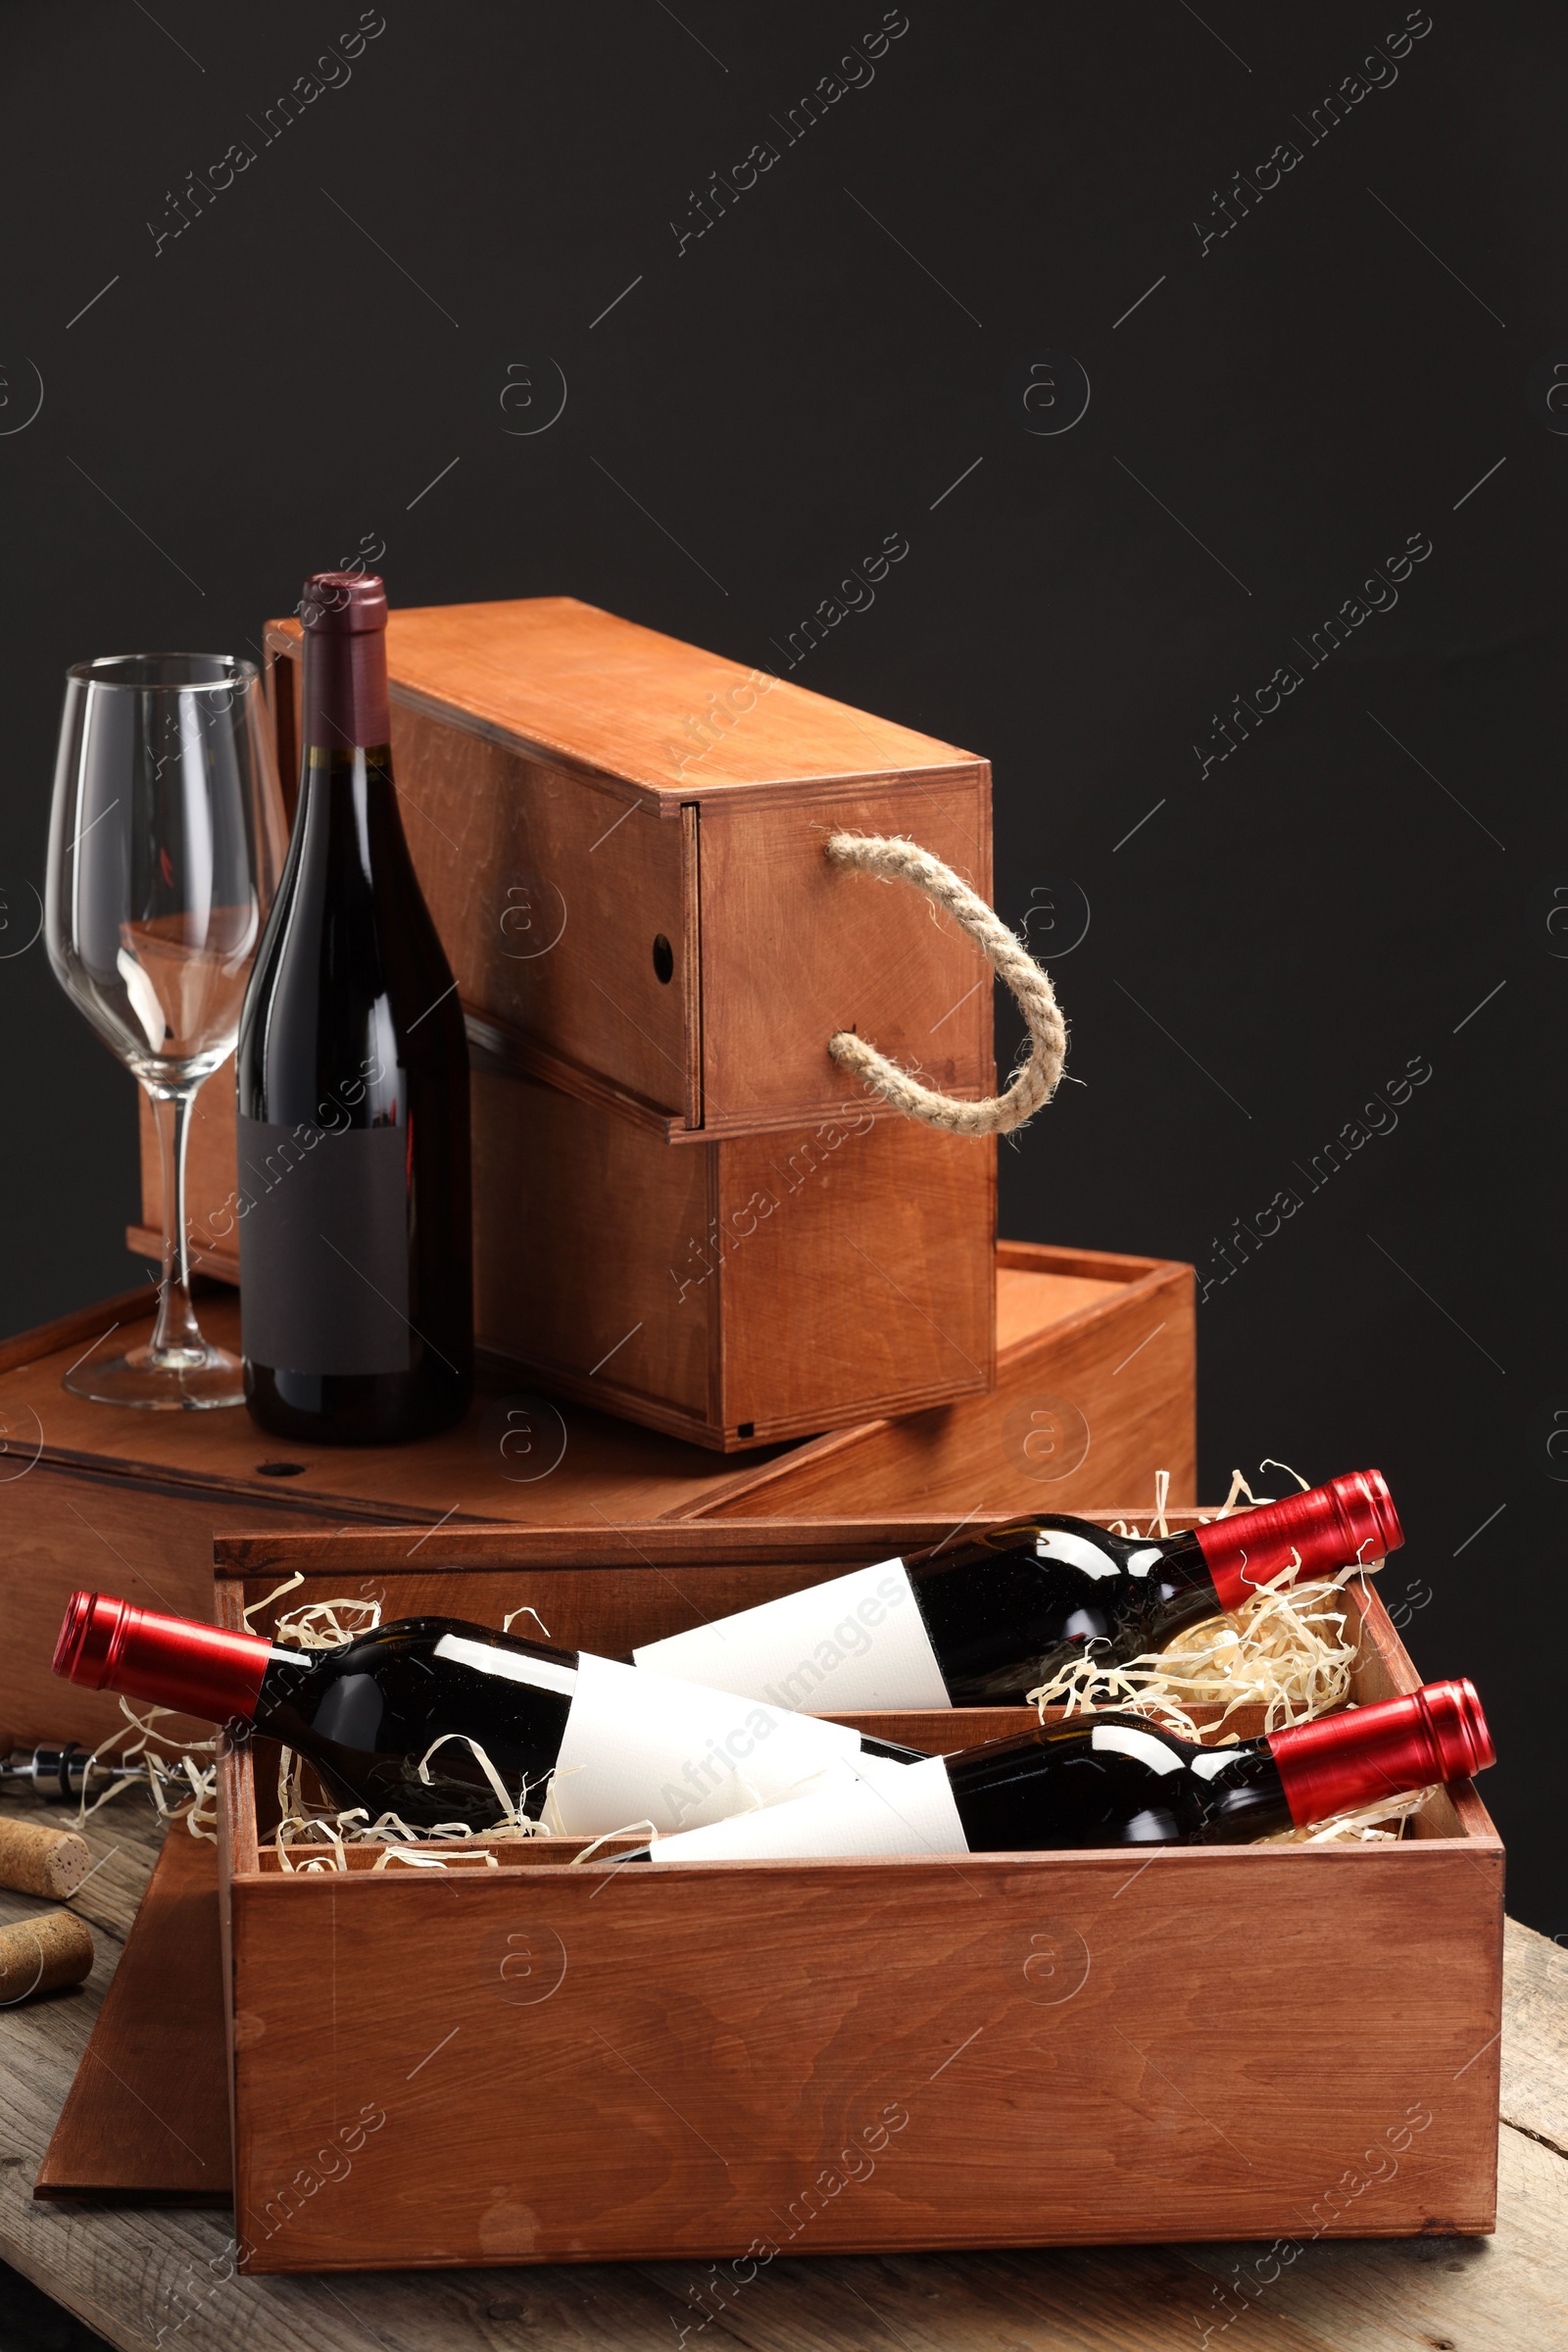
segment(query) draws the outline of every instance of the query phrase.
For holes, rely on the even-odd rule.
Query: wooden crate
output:
[[[572,1840],[498,1847],[500,1869],[371,1873],[364,1850],[345,1874],[284,1875],[266,1841],[275,1771],[265,1742],[222,1767],[221,1858],[235,2136],[236,2230],[245,2268],[271,2272],[623,2259],[713,2262],[710,2310],[734,2309],[776,2255],[832,2251],[1488,2231],[1494,2227],[1502,1919],[1502,1848],[1471,1788],[1438,1794],[1399,1844],[990,1855],[960,1860],[714,1864],[650,1872],[602,1855],[579,1869]],[[291,1566],[309,1571],[287,1605],[366,1588],[382,1592],[387,1616],[438,1609],[491,1623],[527,1601],[564,1642],[607,1648],[831,1572],[832,1530],[756,1532],[669,1526],[625,1530],[643,1562],[630,1570],[496,1536],[437,1577],[381,1535],[220,1544],[221,1619],[231,1624]],[[1354,1695],[1365,1702],[1418,1680],[1378,1600],[1361,1619]],[[856,1720],[953,1746],[1027,1718],[1027,1709]],[[877,1549],[929,1542],[929,1521],[878,1528]],[[839,1564],[865,1558],[865,1530],[840,1529]]]
[[[828,1118],[863,1097],[826,1053],[828,1036],[851,1025],[951,1094],[984,1096],[994,1088],[990,991],[973,942],[916,893],[829,868],[822,848],[834,830],[909,834],[991,897],[990,769],[972,755],[564,597],[392,612],[387,632],[393,750],[410,851],[465,1003],[533,1074],[672,1138],[786,1131]],[[270,622],[265,638],[283,774],[297,773],[300,623]]]
[[[925,1513],[948,1529],[979,1510],[1062,1509],[1152,1495],[1154,1471],[1168,1469],[1178,1497],[1196,1494],[1195,1316],[1192,1269],[1167,1261],[1006,1244],[998,1246],[995,1391],[895,1421],[877,1420],[735,1460],[573,1403],[556,1406],[515,1370],[486,1363],[479,1397],[464,1425],[414,1446],[372,1449],[287,1445],[259,1431],[243,1411],[164,1415],[93,1404],[61,1389],[61,1374],[95,1344],[144,1337],[151,1295],[133,1293],[0,1347],[0,1532],[10,1569],[0,1666],[0,1725],[20,1738],[104,1739],[122,1720],[115,1698],[53,1679],[48,1662],[70,1592],[83,1585],[193,1616],[210,1614],[213,1535],[241,1528],[309,1531],[353,1549],[353,1530],[399,1529],[401,1548],[431,1568],[464,1561],[490,1540],[551,1543],[551,1527],[597,1530],[606,1561],[637,1558],[620,1530],[634,1523],[728,1517],[731,1546],[746,1541],[745,1520]],[[238,1344],[234,1295],[217,1290],[199,1302],[204,1326],[222,1345]]]

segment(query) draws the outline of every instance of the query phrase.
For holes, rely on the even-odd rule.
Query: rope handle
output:
[[[828,839],[825,855],[834,866],[864,870],[886,881],[905,881],[949,912],[973,939],[1015,997],[1030,1032],[1030,1052],[1001,1096],[975,1102],[961,1101],[926,1087],[852,1031],[837,1031],[827,1043],[833,1058],[905,1115],[950,1132],[977,1137],[1009,1132],[1021,1126],[1051,1099],[1061,1077],[1066,1048],[1066,1029],[1050,977],[988,905],[940,859],[906,839],[838,833]]]

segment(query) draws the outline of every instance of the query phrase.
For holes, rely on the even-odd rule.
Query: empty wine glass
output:
[[[157,1408],[203,1408],[243,1402],[240,1360],[203,1340],[190,1299],[184,1167],[190,1109],[198,1088],[233,1050],[248,973],[280,865],[286,830],[257,665],[222,655],[157,654],[114,657],[74,664],[68,673],[51,816],[46,908],[48,956],[62,985],[147,1091],[158,1126],[163,1175],[164,1271],[150,1343],[68,1373],[65,1386],[94,1400]]]

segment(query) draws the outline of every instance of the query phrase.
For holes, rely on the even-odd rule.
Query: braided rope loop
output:
[[[970,935],[1017,1000],[1030,1033],[1030,1053],[1001,1096],[976,1102],[961,1101],[927,1088],[856,1033],[840,1030],[827,1041],[831,1056],[903,1114],[952,1133],[980,1137],[1008,1132],[1020,1127],[1051,1099],[1059,1081],[1065,1057],[1066,1029],[1050,977],[989,906],[939,858],[906,839],[837,833],[826,842],[826,856],[832,864],[909,884],[950,914]]]

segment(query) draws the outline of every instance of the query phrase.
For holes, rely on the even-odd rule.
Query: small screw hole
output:
[[[277,1478],[292,1477],[304,1474],[306,1465],[294,1462],[282,1461],[268,1461],[257,1465],[257,1470],[260,1475]]]
[[[673,952],[668,938],[661,933],[654,939],[652,955],[655,972],[660,983],[667,985],[672,979],[674,964]]]

